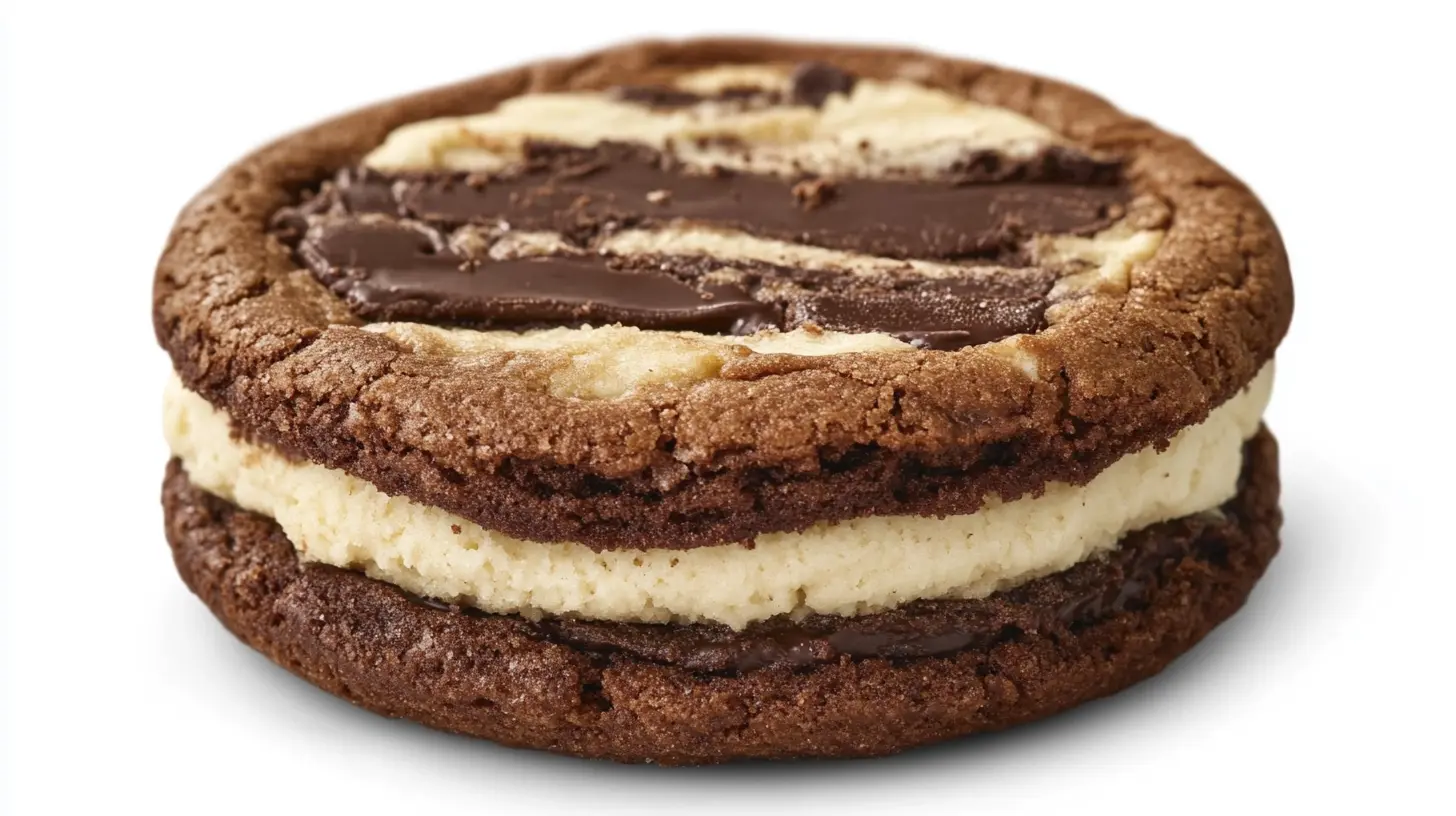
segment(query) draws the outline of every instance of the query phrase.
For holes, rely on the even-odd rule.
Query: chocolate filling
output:
[[[749,263],[727,268],[704,258],[616,258],[582,253],[497,260],[467,257],[447,247],[443,235],[419,223],[370,218],[337,222],[313,228],[298,250],[319,279],[364,317],[381,320],[424,320],[487,326],[531,327],[583,323],[622,323],[645,328],[745,335],[766,327],[791,329],[813,324],[825,329],[854,332],[883,331],[925,348],[952,349],[1041,329],[1051,277],[1033,270],[1012,276],[944,280],[903,277],[891,288],[882,280]]]
[[[656,224],[679,217],[726,224],[762,235],[825,212],[832,217],[796,238],[821,243],[874,243],[886,235],[905,252],[870,245],[882,254],[936,255],[937,241],[948,247],[978,247],[994,261],[1015,262],[1020,243],[1035,232],[1080,232],[1105,226],[1123,194],[1121,188],[1048,184],[1036,181],[967,184],[872,181],[798,183],[737,174],[659,176],[640,147],[607,144],[587,150],[537,147],[531,166],[519,176],[481,181],[464,174],[410,174],[391,178],[368,170],[347,170],[305,206],[280,213],[275,226],[317,277],[365,319],[429,321],[491,328],[620,323],[646,328],[747,335],[766,327],[792,329],[811,323],[828,330],[889,333],[921,347],[948,350],[1041,329],[1051,277],[1041,270],[1019,269],[994,278],[969,268],[963,278],[931,279],[906,268],[893,275],[793,269],[759,263],[676,257],[619,258],[576,250],[550,255],[499,260],[449,240],[455,231],[497,228],[503,220],[513,229],[557,231],[583,247],[608,230]],[[1037,176],[1069,165],[1066,160],[1043,157],[1034,163],[968,162],[964,172],[985,177]],[[968,219],[957,228],[936,214],[960,199],[982,202],[980,220]],[[881,207],[898,214],[899,221],[876,221]],[[1098,191],[1061,198],[1057,190]]]
[[[1018,293],[992,296],[980,282],[959,281],[901,292],[824,293],[789,305],[787,324],[790,328],[809,323],[845,332],[882,332],[891,334],[918,347],[941,350],[950,350],[992,341],[1015,334],[1035,332],[1044,326],[1045,290],[1037,291],[1034,282],[1028,278],[1026,289]]]
[[[559,232],[582,246],[601,234],[632,227],[658,225],[679,219],[747,232],[759,236],[891,258],[1007,260],[1027,238],[1042,233],[1088,233],[1107,226],[1121,212],[1129,193],[1122,185],[1104,183],[1109,172],[1102,163],[1057,149],[1024,161],[968,155],[945,179],[878,178],[817,180],[819,195],[805,195],[805,181],[719,169],[704,171],[682,166],[668,154],[640,145],[606,142],[584,148],[551,143],[528,143],[523,167],[498,177],[459,172],[411,172],[388,175],[366,169],[346,171],[312,208],[330,207],[343,214],[382,213],[447,228],[470,224]]]
[[[790,100],[797,104],[822,107],[829,96],[836,94],[850,94],[858,80],[856,76],[833,66],[822,62],[808,62],[798,65],[791,78]]]
[[[791,77],[787,94],[778,91],[750,86],[729,86],[711,94],[703,94],[669,86],[655,85],[628,85],[615,87],[612,93],[619,99],[657,109],[674,109],[688,107],[708,102],[749,104],[765,106],[786,104],[822,107],[829,96],[836,94],[849,94],[858,80],[854,75],[822,62],[805,62],[797,66]]]
[[[1058,146],[1024,158],[983,151],[970,153],[939,178],[789,178],[686,166],[670,153],[638,144],[604,142],[589,147],[528,142],[522,164],[503,173],[415,172],[388,175],[362,168],[345,170],[304,204],[277,214],[274,228],[318,278],[365,319],[423,321],[472,326],[521,328],[619,323],[652,329],[734,334],[809,326],[844,332],[885,332],[922,348],[950,350],[1042,329],[1051,277],[1045,270],[984,268],[1023,266],[1027,240],[1038,234],[1086,234],[1105,227],[1121,214],[1129,196],[1118,165]],[[697,223],[777,239],[887,258],[970,262],[961,277],[929,277],[908,265],[892,272],[801,270],[729,259],[607,256],[593,251],[599,239],[626,228],[650,228],[676,222]],[[830,95],[852,91],[855,77],[826,65],[811,63],[797,69],[783,104],[822,105]],[[562,248],[529,257],[493,251],[494,242],[514,231],[550,231],[566,242]],[[620,97],[657,106],[693,105],[707,97],[669,88],[634,86],[616,89]],[[748,99],[750,89],[728,88],[713,98]],[[749,151],[748,145],[720,139],[721,149]]]
[[[625,85],[612,89],[612,95],[620,100],[656,109],[668,110],[689,107],[708,102],[766,106],[783,104],[782,93],[753,87],[728,87],[712,94],[702,94],[668,86],[652,85]]]
[[[491,325],[541,325],[579,323],[623,323],[651,329],[688,329],[709,333],[746,334],[781,322],[780,309],[750,297],[743,289],[725,284],[690,285],[670,275],[625,268],[600,256],[586,255],[538,257],[476,262],[439,247],[438,235],[407,222],[349,221],[323,228],[301,245],[301,253],[323,282],[366,316],[389,320],[436,320]]]

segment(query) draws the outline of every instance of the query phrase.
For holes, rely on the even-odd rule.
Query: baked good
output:
[[[1070,85],[914,51],[737,40],[640,43],[537,64],[378,105],[291,135],[237,162],[183,210],[155,276],[154,324],[176,372],[166,397],[168,535],[182,577],[234,633],[287,668],[369,709],[515,745],[628,761],[707,763],[741,758],[874,755],[1036,718],[1117,690],[1156,671],[1238,608],[1278,547],[1277,453],[1260,420],[1272,386],[1272,358],[1293,311],[1287,259],[1272,220],[1246,187],[1190,145]]]

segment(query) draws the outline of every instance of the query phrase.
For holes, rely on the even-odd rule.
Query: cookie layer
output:
[[[301,132],[238,162],[184,211],[157,271],[154,318],[158,334],[187,386],[225,410],[250,437],[517,537],[575,541],[596,549],[713,545],[860,516],[974,512],[990,494],[1020,496],[1054,480],[1083,483],[1124,455],[1167,440],[1245,387],[1271,355],[1288,322],[1292,300],[1283,248],[1267,214],[1243,185],[1188,145],[1078,89],[988,66],[905,51],[712,40],[644,44],[528,67],[382,105]],[[386,329],[374,330],[267,230],[270,218],[343,168],[358,166],[398,127],[425,120],[488,114],[522,93],[589,92],[624,86],[669,86],[704,68],[728,65],[727,74],[760,76],[805,61],[827,63],[860,79],[851,85],[820,71],[815,92],[783,88],[810,131],[862,93],[910,82],[963,111],[938,118],[917,107],[915,134],[967,125],[966,104],[999,108],[1032,127],[1036,151],[1049,149],[1042,137],[1121,166],[1130,204],[1151,200],[1167,215],[1145,256],[1104,279],[1094,260],[1069,269],[1046,296],[1071,277],[1094,283],[1046,309],[1044,329],[948,353],[917,348],[788,356],[737,344],[698,370],[621,389],[560,385],[567,355],[558,349],[492,349],[480,354],[454,353],[455,340],[415,344]],[[684,91],[723,98],[714,104],[783,125],[783,112],[751,111],[758,102],[698,78]],[[888,132],[870,135],[903,161],[930,160]],[[1091,236],[1030,237],[1028,253],[1055,243],[1072,252]],[[632,102],[633,110],[654,118],[675,100]],[[906,130],[878,113],[859,125]],[[958,131],[955,152],[976,142]]]
[[[938,517],[872,517],[817,525],[803,532],[760,535],[751,548],[732,544],[681,550],[664,549],[595,551],[576,543],[547,543],[511,538],[444,511],[381,493],[371,485],[340,471],[287,458],[231,436],[227,417],[174,380],[167,392],[165,430],[174,455],[180,458],[193,484],[276,520],[305,560],[355,568],[415,593],[497,612],[558,615],[620,621],[716,621],[736,628],[784,614],[858,615],[928,598],[977,598],[1068,567],[1114,547],[1123,535],[1147,525],[1217,507],[1234,495],[1244,441],[1256,433],[1273,380],[1270,366],[1243,392],[1213,411],[1204,423],[1181,431],[1162,452],[1149,448],[1117,461],[1085,485],[1049,484],[1042,495],[1008,502],[992,501],[973,515]]]
[[[835,649],[828,635],[801,641],[807,662],[773,655],[771,630],[734,634],[723,627],[632,624],[554,626],[509,616],[470,615],[413,601],[389,585],[335,567],[300,565],[286,536],[271,520],[242,511],[189,485],[178,463],[171,466],[163,494],[169,540],[183,579],[236,635],[294,673],[373,711],[504,743],[590,757],[675,764],[720,762],[745,758],[871,756],[1032,720],[1118,690],[1158,671],[1238,608],[1278,548],[1277,459],[1273,438],[1263,432],[1249,443],[1238,495],[1219,511],[1157,525],[1130,539],[1130,545],[1163,556],[1095,561],[984,600],[943,602],[845,622],[863,632],[980,633],[959,648],[923,657],[859,658]],[[770,655],[764,668],[734,669],[736,656],[764,647]],[[703,642],[723,646],[717,657],[702,658]]]

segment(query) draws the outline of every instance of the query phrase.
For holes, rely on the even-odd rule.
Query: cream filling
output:
[[[675,157],[692,167],[719,166],[741,171],[794,175],[804,172],[832,175],[934,174],[962,159],[968,150],[994,150],[1024,156],[1066,141],[1040,123],[1007,109],[986,105],[910,82],[861,79],[849,94],[834,94],[819,108],[786,105],[755,109],[713,101],[667,111],[620,100],[608,92],[535,93],[510,98],[485,114],[427,120],[401,126],[364,159],[365,164],[386,171],[439,169],[495,172],[519,160],[525,143],[534,139],[589,146],[606,139],[629,141],[664,149],[671,145]],[[771,66],[741,66],[689,74],[676,80],[679,87],[710,92],[727,81],[769,89],[787,87],[787,75]],[[722,145],[725,138],[753,148],[746,152]]]
[[[194,484],[233,503],[276,520],[305,560],[355,569],[418,594],[498,612],[629,621],[717,621],[736,628],[780,614],[863,614],[926,598],[978,598],[1066,568],[1113,547],[1124,534],[1151,524],[1216,508],[1235,494],[1244,441],[1256,432],[1272,386],[1272,363],[1242,392],[1212,412],[1205,422],[1182,430],[1162,452],[1148,448],[1118,460],[1083,487],[1051,483],[1042,495],[1003,502],[993,497],[978,513],[944,517],[882,516],[819,524],[803,532],[762,534],[751,549],[732,544],[684,550],[649,549],[596,552],[576,542],[531,542],[492,531],[446,511],[382,493],[364,480],[312,463],[291,461],[269,449],[233,438],[228,417],[173,378],[165,391],[165,436]]]

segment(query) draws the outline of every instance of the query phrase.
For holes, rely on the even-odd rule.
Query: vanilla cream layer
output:
[[[832,175],[934,174],[964,158],[968,150],[997,150],[1010,155],[1029,155],[1040,149],[1065,143],[1065,139],[1029,117],[906,81],[860,79],[849,93],[831,95],[820,108],[786,105],[756,108],[713,102],[665,111],[620,99],[608,91],[529,94],[505,100],[488,113],[420,121],[397,128],[363,162],[384,171],[417,170],[498,171],[519,160],[526,141],[545,140],[585,146],[609,139],[672,149],[675,156],[690,167],[724,167],[740,171],[796,175],[803,172]],[[721,88],[724,81],[771,90],[785,90],[789,78],[784,69],[758,65],[749,71],[722,68],[687,74],[673,84],[697,91]],[[751,152],[723,146],[727,143],[751,146]]]
[[[415,593],[496,612],[631,621],[717,621],[736,628],[780,614],[864,614],[927,598],[977,598],[1065,568],[1114,547],[1122,535],[1148,525],[1214,508],[1235,495],[1244,441],[1256,432],[1272,386],[1272,363],[1242,392],[1212,412],[1204,423],[1182,430],[1162,453],[1148,448],[1120,459],[1084,486],[1050,484],[1042,495],[1003,502],[993,497],[978,513],[945,517],[883,516],[820,524],[802,532],[759,535],[752,549],[732,544],[684,550],[622,550],[597,552],[574,542],[531,542],[496,533],[449,512],[385,493],[341,471],[287,459],[273,451],[232,437],[228,417],[172,378],[165,393],[165,436],[194,484],[229,501],[277,520],[304,560],[354,568]]]

